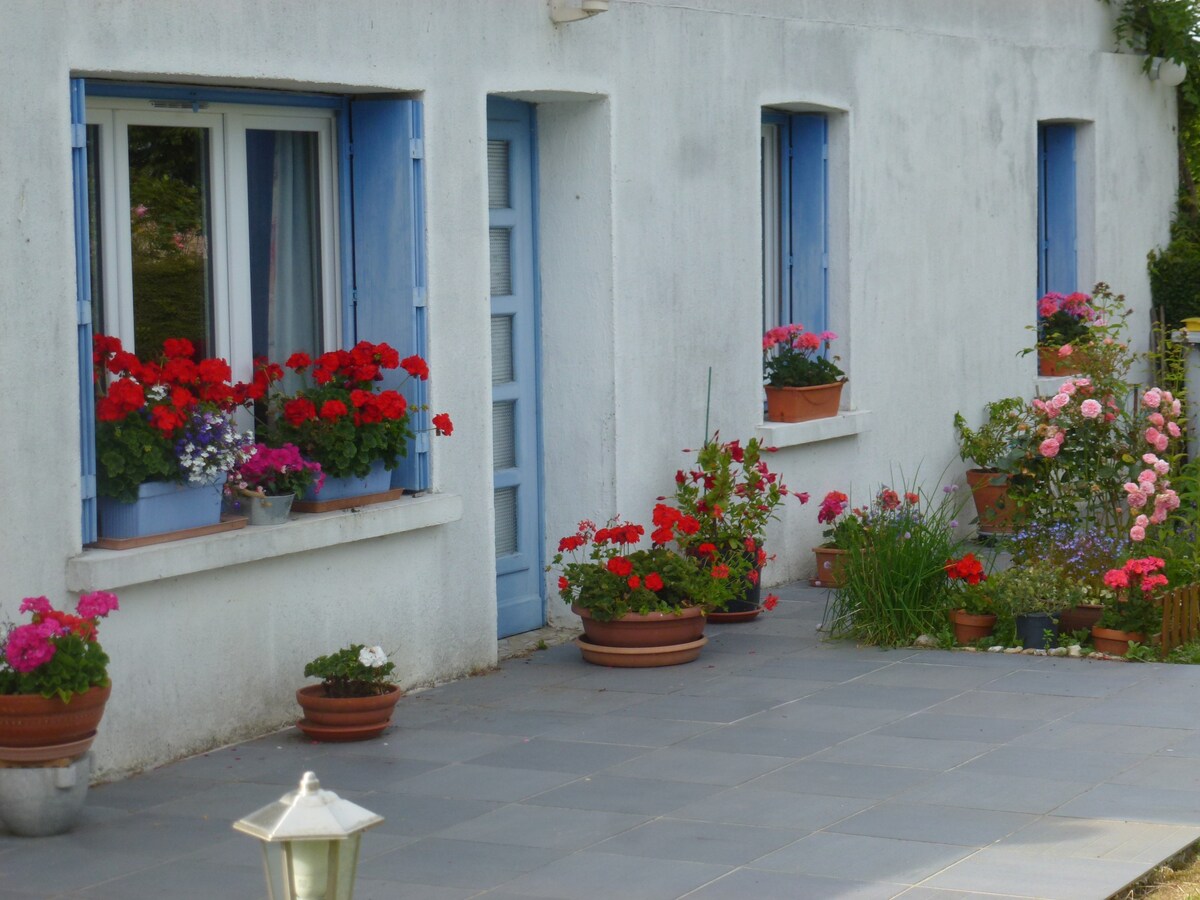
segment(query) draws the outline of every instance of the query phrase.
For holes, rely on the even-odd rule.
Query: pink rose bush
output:
[[[98,621],[119,608],[118,597],[105,591],[81,595],[73,614],[55,609],[45,596],[24,598],[18,612],[31,614],[31,622],[0,631],[0,694],[39,694],[47,698],[57,696],[66,703],[75,695],[109,683],[107,668],[109,660],[97,640]]]
[[[1134,480],[1124,483],[1125,500],[1132,518],[1129,534],[1131,541],[1140,542],[1146,540],[1148,526],[1164,524],[1172,511],[1179,508],[1180,500],[1168,477],[1171,471],[1170,455],[1174,444],[1183,434],[1179,422],[1183,413],[1182,403],[1168,390],[1153,386],[1142,394],[1140,405],[1144,413],[1147,426],[1139,434],[1145,446],[1140,458],[1143,467]]]

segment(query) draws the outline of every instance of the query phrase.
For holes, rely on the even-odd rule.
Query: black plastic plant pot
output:
[[[1048,630],[1057,637],[1058,631],[1058,625],[1057,620],[1047,613],[1018,614],[1015,618],[1016,631],[1024,649],[1047,649],[1045,638],[1045,634]]]

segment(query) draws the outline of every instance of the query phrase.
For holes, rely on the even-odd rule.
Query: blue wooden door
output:
[[[538,309],[534,191],[534,135],[531,105],[489,97],[487,143],[493,412],[492,416],[498,621],[498,635],[502,637],[535,629],[546,623],[541,546],[542,501],[539,422]]]

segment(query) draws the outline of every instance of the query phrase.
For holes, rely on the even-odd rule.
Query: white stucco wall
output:
[[[761,247],[758,120],[762,106],[818,105],[835,111],[832,311],[855,407],[871,411],[862,434],[782,449],[775,462],[796,491],[852,490],[858,499],[900,471],[932,479],[956,459],[950,422],[956,408],[976,417],[985,400],[1034,390],[1032,361],[1016,357],[1035,315],[1036,122],[1052,118],[1084,121],[1080,284],[1101,278],[1128,295],[1143,322],[1148,303],[1145,252],[1166,240],[1175,182],[1172,93],[1142,76],[1139,58],[1112,52],[1109,8],[1092,0],[700,0],[684,6],[662,0],[612,0],[609,13],[555,28],[542,0],[352,0],[346,3],[245,0],[80,3],[8,0],[0,37],[0,197],[0,355],[8,389],[0,393],[0,471],[6,485],[0,553],[6,575],[0,611],[12,619],[21,596],[46,593],[60,602],[94,575],[120,594],[123,608],[102,629],[116,687],[96,749],[104,772],[129,771],[289,721],[304,661],[356,638],[396,649],[405,685],[456,676],[495,661],[484,98],[491,92],[539,103],[545,525],[547,550],[582,517],[642,519],[703,435],[706,371],[713,366],[712,423],[726,438],[751,436],[759,424]],[[70,75],[351,93],[408,92],[425,100],[430,360],[433,406],[453,412],[456,435],[434,443],[435,491],[463,498],[448,522],[390,535],[376,516],[370,538],[285,554],[261,540],[247,557],[213,546],[238,564],[129,585],[120,569],[80,564],[72,219],[67,88]],[[772,583],[808,574],[816,508],[791,506],[771,535]],[[166,550],[123,565],[141,580],[172,553]]]

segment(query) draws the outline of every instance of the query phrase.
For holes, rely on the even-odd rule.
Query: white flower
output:
[[[379,668],[387,664],[387,656],[384,650],[379,646],[365,647],[360,651],[358,659],[360,664],[372,668]]]

